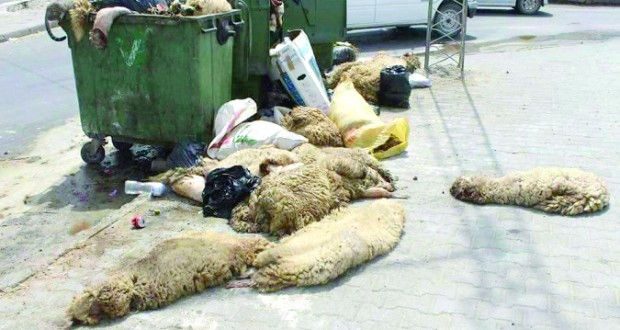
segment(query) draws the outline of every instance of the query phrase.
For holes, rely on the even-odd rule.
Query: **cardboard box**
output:
[[[270,75],[274,80],[279,79],[282,83],[289,94],[297,104],[304,106],[314,107],[322,110],[325,114],[329,113],[329,108],[330,104],[317,62],[314,55],[310,42],[306,34],[301,30],[294,30],[289,33],[289,37],[285,38],[284,42],[278,45],[271,51],[272,63]]]

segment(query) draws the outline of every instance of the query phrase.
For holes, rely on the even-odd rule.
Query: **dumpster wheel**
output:
[[[94,165],[99,164],[104,160],[105,156],[105,151],[102,145],[100,143],[93,154],[93,141],[84,144],[81,150],[81,157],[84,162],[90,165]]]

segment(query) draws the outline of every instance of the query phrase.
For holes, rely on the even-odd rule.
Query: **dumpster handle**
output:
[[[207,21],[208,25],[208,27],[206,28],[201,28],[201,32],[204,33],[209,33],[217,30],[213,19]]]

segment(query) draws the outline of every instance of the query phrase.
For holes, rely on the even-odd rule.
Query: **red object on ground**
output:
[[[131,222],[135,229],[141,229],[145,227],[145,223],[144,219],[140,216],[135,216],[137,217],[132,218]]]

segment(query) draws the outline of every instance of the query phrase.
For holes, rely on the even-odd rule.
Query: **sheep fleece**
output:
[[[282,124],[283,127],[290,131],[298,134],[307,138],[310,144],[318,146],[343,147],[343,141],[342,136],[337,126],[319,109],[307,107],[295,107],[289,114],[284,117]]]
[[[251,278],[260,291],[275,291],[286,287],[319,285],[327,283],[341,275],[350,269],[391,251],[399,241],[402,234],[405,221],[405,212],[400,204],[391,200],[378,200],[365,207],[349,208],[332,213],[320,222],[316,222],[281,240],[280,244],[258,254],[254,264],[259,269]]]
[[[578,169],[566,168],[536,168],[528,171],[517,172],[498,178],[483,176],[463,176],[456,179],[450,190],[451,194],[457,199],[478,204],[506,204],[530,207],[551,213],[558,213],[564,215],[575,215],[600,211],[609,204],[609,195],[607,186],[600,178],[593,174]]]
[[[317,165],[311,164],[281,173],[276,173],[265,176],[257,189],[252,192],[248,200],[241,203],[233,209],[230,225],[234,230],[242,232],[264,232],[279,236],[289,234],[313,222],[318,221],[329,213],[333,209],[347,204],[351,198],[346,190],[340,176]]]
[[[295,169],[281,173],[274,173],[264,177],[260,186],[250,194],[249,200],[241,203],[234,208],[230,224],[234,230],[241,232],[264,232],[279,236],[290,234],[313,222],[319,221],[332,210],[346,205],[350,201],[363,197],[369,188],[382,188],[388,191],[395,191],[389,171],[384,170],[380,162],[361,149],[335,148],[318,148],[310,144],[304,144],[292,150],[305,165]]]
[[[251,265],[257,254],[272,244],[263,238],[255,237],[237,237],[225,234],[200,232],[186,234],[182,236],[164,241],[156,245],[145,258],[139,260],[113,276],[102,284],[88,288],[74,299],[68,310],[68,316],[75,322],[87,324],[96,324],[105,318],[116,318],[125,316],[132,310],[148,310],[163,307],[185,296],[204,291],[206,288],[220,285],[246,270],[247,265]]]

